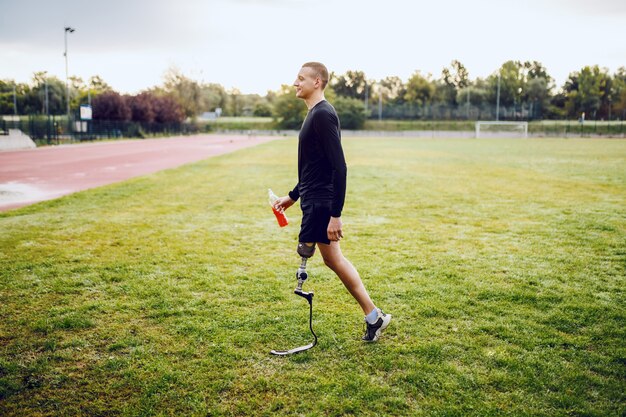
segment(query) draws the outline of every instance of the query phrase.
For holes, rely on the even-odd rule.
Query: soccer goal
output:
[[[528,138],[528,122],[497,121],[477,121],[475,124],[475,132],[476,138],[487,137],[497,138],[501,137],[506,138]]]

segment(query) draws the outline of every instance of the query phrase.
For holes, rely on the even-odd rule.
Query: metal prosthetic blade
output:
[[[312,306],[313,292],[304,292],[297,288],[294,293],[306,299],[309,303],[310,311],[309,324],[310,330],[314,337],[314,341],[310,344],[298,347],[288,350],[272,350],[269,352],[273,355],[281,356],[285,356],[302,352],[306,351],[314,347],[317,343],[317,336],[313,330],[312,323]]]
[[[271,350],[270,354],[280,356],[285,356],[302,352],[308,350],[312,348],[316,345],[317,341],[316,339],[315,341],[307,345],[298,347],[288,350]]]

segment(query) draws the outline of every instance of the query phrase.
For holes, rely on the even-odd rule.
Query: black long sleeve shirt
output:
[[[324,100],[310,109],[299,133],[298,156],[298,183],[288,195],[295,201],[301,197],[304,201],[317,200],[332,200],[331,216],[340,217],[344,205],[346,189],[347,168],[341,142],[341,136],[339,119],[335,110],[331,104]]]

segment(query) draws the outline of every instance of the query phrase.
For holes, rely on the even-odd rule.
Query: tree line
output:
[[[448,66],[444,67],[438,77],[416,71],[405,81],[396,76],[389,76],[380,80],[369,79],[363,71],[351,70],[343,74],[332,74],[326,94],[342,116],[342,125],[346,128],[360,128],[366,118],[405,119],[466,119],[471,120],[499,118],[503,120],[577,119],[585,115],[586,119],[605,120],[623,120],[626,116],[626,68],[622,67],[612,74],[606,69],[596,66],[587,66],[571,73],[563,85],[558,88],[544,66],[538,61],[508,61],[488,77],[471,79],[467,70],[461,62],[455,60]],[[216,83],[201,83],[188,77],[176,68],[169,68],[164,77],[163,84],[134,95],[122,95],[115,91],[98,75],[86,81],[78,77],[71,77],[69,83],[72,113],[76,112],[81,104],[92,103],[94,119],[107,120],[169,123],[195,119],[206,112],[214,112],[219,108],[222,116],[251,116],[274,117],[279,128],[299,128],[306,111],[301,102],[295,98],[291,85],[282,85],[278,91],[268,91],[266,95],[243,94],[237,89],[228,90]],[[66,112],[66,87],[64,82],[43,72],[37,72],[30,83],[16,84],[8,80],[0,80],[0,114],[13,114],[16,107],[18,114],[39,114],[62,115]]]
[[[236,89],[228,90],[216,83],[202,84],[184,75],[178,69],[172,68],[165,73],[163,84],[143,91],[135,95],[124,95],[117,92],[99,76],[90,77],[87,81],[75,76],[69,78],[70,113],[75,116],[81,105],[91,104],[94,120],[100,120],[172,123],[196,118],[203,113],[213,111],[219,107],[223,116],[272,116],[271,100],[272,92],[264,97],[254,94],[243,94]],[[0,80],[0,115],[46,115],[61,116],[67,113],[65,82],[54,76],[48,76],[46,72],[36,72],[30,83],[15,83],[9,80]]]

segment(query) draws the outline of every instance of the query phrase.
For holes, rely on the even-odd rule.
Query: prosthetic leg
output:
[[[296,273],[297,282],[297,286],[294,291],[295,294],[304,298],[308,301],[310,309],[309,320],[309,326],[314,338],[313,343],[288,350],[272,350],[270,353],[274,355],[285,356],[305,351],[314,347],[317,343],[317,337],[313,330],[312,323],[312,308],[313,292],[306,292],[301,289],[308,276],[306,269],[307,260],[312,257],[315,251],[315,243],[303,243],[299,243],[297,252],[301,257],[301,264]]]

